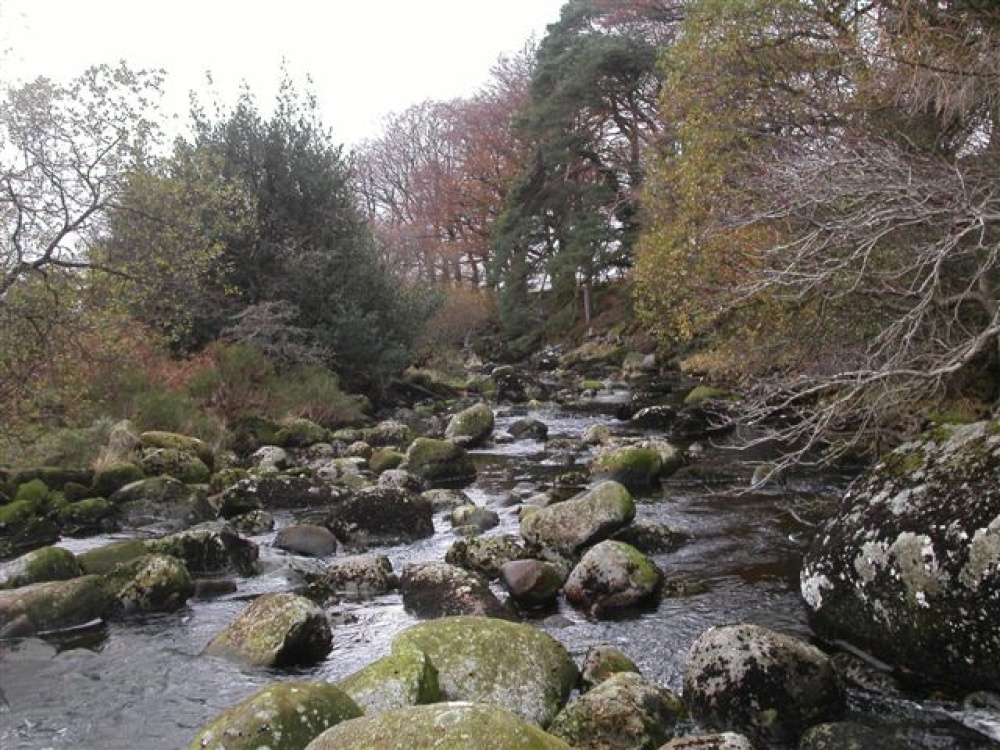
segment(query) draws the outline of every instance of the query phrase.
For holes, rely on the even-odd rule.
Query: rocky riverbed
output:
[[[419,418],[403,413],[366,431],[336,435],[303,424],[227,463],[155,436],[139,451],[186,475],[144,500],[128,482],[106,494],[114,513],[90,527],[95,533],[53,539],[79,567],[48,579],[94,580],[90,610],[53,624],[24,605],[27,564],[0,567],[0,620],[7,637],[0,646],[0,746],[14,748],[81,747],[184,748],[222,714],[248,700],[281,702],[263,690],[318,682],[342,687],[347,697],[301,687],[317,705],[336,704],[337,723],[387,700],[379,663],[416,675],[402,703],[436,702],[460,725],[485,721],[493,735],[525,736],[524,746],[651,747],[726,728],[744,736],[716,736],[709,747],[798,747],[848,747],[844,732],[892,747],[977,749],[997,746],[1000,711],[991,693],[913,680],[846,643],[816,640],[798,586],[803,555],[853,478],[849,473],[802,477],[749,490],[763,456],[735,450],[699,405],[683,404],[686,387],[652,404],[637,403],[634,391],[609,378],[587,391],[568,378],[536,400],[507,372],[499,398],[473,398]],[[494,674],[490,694],[452,677],[443,655],[481,636],[488,652],[525,656],[536,648],[509,626],[543,634],[566,676],[532,694],[526,675]],[[710,690],[721,669],[745,675],[761,664],[760,649],[781,659],[768,669],[779,683]],[[643,677],[586,680],[587,663],[607,651],[629,660],[603,677],[636,669]],[[503,625],[482,635],[478,625],[437,651],[428,639],[483,615]],[[258,637],[251,632],[267,602],[297,624]],[[508,716],[468,714],[455,700],[494,705],[535,729],[512,728]],[[598,717],[611,715],[613,726],[635,726],[628,738],[605,739]],[[790,689],[773,712],[747,714],[747,707],[781,694]],[[39,475],[32,490],[44,504],[54,479]],[[493,675],[483,656],[469,656],[474,672]],[[417,726],[427,716],[406,714],[405,726]],[[184,573],[166,574],[174,560],[183,560]],[[29,500],[23,489],[6,507]],[[808,672],[815,687],[793,682]],[[148,459],[137,476],[153,474]],[[199,477],[195,457],[210,471]]]

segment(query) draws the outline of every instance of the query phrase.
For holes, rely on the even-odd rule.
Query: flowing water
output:
[[[387,653],[394,634],[415,622],[396,595],[333,607],[334,649],[317,667],[293,673],[253,670],[199,654],[203,648],[257,594],[295,588],[294,559],[268,545],[274,534],[255,538],[261,547],[262,574],[238,580],[236,592],[212,600],[195,600],[179,612],[101,625],[56,639],[32,639],[0,646],[0,749],[80,748],[164,750],[185,747],[197,730],[215,715],[273,680],[307,677],[335,681]],[[833,504],[850,478],[833,475],[748,493],[754,463],[739,452],[708,444],[696,464],[706,470],[682,472],[638,499],[638,518],[666,523],[690,538],[679,550],[653,556],[670,582],[697,594],[664,598],[654,606],[613,620],[592,620],[565,604],[530,621],[562,642],[579,661],[590,646],[613,643],[631,656],[647,677],[679,692],[685,655],[690,644],[709,626],[745,620],[809,639],[810,633],[798,594],[797,570],[812,529],[801,509]],[[962,749],[1000,747],[1000,722],[995,712],[960,712],[956,705],[940,701],[854,695],[851,702],[856,715],[866,720],[904,725],[914,747]],[[466,491],[477,503],[497,508],[503,521],[490,534],[517,534],[517,514],[509,498],[544,483],[566,469],[567,455],[548,455],[542,442],[522,441],[474,451],[480,477]],[[548,424],[550,438],[578,438],[589,424],[615,422],[603,412],[613,409],[615,398],[606,398],[589,411],[535,410],[527,414]],[[441,559],[455,538],[443,517],[438,519],[435,537],[416,544],[376,550],[390,557],[397,572],[408,563]],[[65,542],[76,551],[110,541],[105,537]],[[496,430],[501,434],[517,415],[501,413]]]

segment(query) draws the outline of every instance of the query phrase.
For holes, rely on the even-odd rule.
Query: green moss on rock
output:
[[[324,732],[307,746],[307,750],[341,750],[348,748],[387,750],[413,750],[417,748],[434,748],[440,750],[571,750],[566,743],[498,707],[465,703],[440,703],[432,705],[406,708],[344,722]]]
[[[165,555],[150,554],[116,566],[105,578],[107,588],[115,600],[111,608],[114,614],[123,615],[151,612],[168,612],[175,611],[184,605],[194,592],[193,580],[183,563],[176,558]]]
[[[111,604],[112,598],[105,588],[103,579],[99,576],[83,576],[69,580],[44,582],[15,589],[0,591],[0,638],[13,637],[23,637],[80,626],[103,616]]]
[[[148,554],[149,551],[142,540],[134,539],[109,544],[77,554],[76,558],[84,573],[90,575],[103,575],[109,573],[118,565]]]
[[[405,707],[439,702],[442,698],[439,688],[437,671],[427,656],[421,651],[403,644],[393,649],[391,654],[370,664],[339,682],[339,686],[369,715]]]
[[[460,484],[474,481],[476,474],[475,466],[463,448],[448,440],[440,440],[429,438],[417,438],[408,448],[405,459],[400,467],[432,483],[443,484]]]
[[[109,497],[115,492],[128,484],[144,479],[145,474],[137,464],[130,462],[118,462],[102,467],[95,471],[94,478],[91,488],[94,496]]]
[[[663,461],[659,452],[649,448],[625,446],[599,455],[591,465],[591,475],[595,477],[609,479],[619,482],[632,491],[648,488],[659,476],[663,467]]]
[[[362,715],[361,709],[340,689],[327,683],[315,681],[288,681],[268,686],[218,715],[199,732],[188,746],[188,750],[300,750],[325,730],[342,722]]]
[[[11,589],[47,581],[67,580],[82,575],[82,570],[73,553],[58,547],[49,546],[34,550],[20,557],[0,564],[0,589]]]

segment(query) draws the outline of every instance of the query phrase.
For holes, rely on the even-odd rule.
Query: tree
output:
[[[137,72],[121,67],[94,67],[65,86],[43,78],[10,90],[0,109],[0,221],[4,222],[0,274],[0,305],[14,286],[29,277],[38,278],[59,270],[77,270],[93,266],[85,253],[89,242],[102,231],[107,211],[122,195],[129,171],[144,162],[158,132],[150,114],[162,80],[159,72]]]
[[[826,461],[900,440],[922,424],[920,415],[961,393],[990,403],[997,395],[993,373],[998,365],[997,293],[1000,217],[997,208],[996,94],[998,11],[993,4],[978,3],[704,0],[693,7],[683,37],[667,58],[670,74],[663,109],[676,125],[648,192],[652,229],[644,238],[638,271],[646,317],[673,346],[696,341],[702,350],[693,361],[706,370],[753,381],[751,421],[772,426],[791,449],[781,465],[808,459]]]
[[[492,272],[502,287],[501,304],[509,326],[523,333],[533,322],[524,317],[529,287],[551,288],[554,311],[575,303],[578,289],[583,291],[582,313],[587,320],[591,312],[590,287],[601,278],[631,266],[631,249],[636,235],[638,190],[644,178],[643,153],[652,135],[660,128],[656,105],[660,78],[656,70],[656,47],[644,34],[629,35],[639,29],[635,14],[621,15],[618,8],[589,0],[573,0],[564,6],[560,21],[550,26],[538,49],[528,104],[519,122],[521,137],[536,145],[509,197],[495,236]],[[621,27],[610,27],[609,20],[616,17],[629,21]]]

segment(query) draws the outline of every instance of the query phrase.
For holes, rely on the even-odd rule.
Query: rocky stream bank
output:
[[[693,383],[649,381],[655,363],[639,358],[607,365],[574,353],[533,373],[498,367],[476,392],[400,410],[364,428],[332,432],[307,422],[244,424],[237,451],[216,451],[187,436],[117,430],[115,458],[92,470],[47,467],[7,475],[0,511],[0,666],[0,746],[13,748],[81,747],[206,748],[718,748],[992,748],[1000,741],[1000,429],[991,423],[936,429],[865,473],[791,477],[782,483],[752,488],[754,470],[767,455],[739,451],[728,427],[739,401]]]

